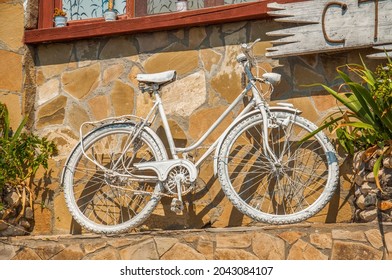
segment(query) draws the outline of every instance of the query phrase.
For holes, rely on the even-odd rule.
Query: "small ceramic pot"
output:
[[[117,13],[114,11],[110,10],[105,12],[104,13],[104,17],[105,21],[112,21],[116,20],[117,16]]]
[[[54,19],[55,27],[65,27],[67,24],[67,17],[61,16],[55,16]]]

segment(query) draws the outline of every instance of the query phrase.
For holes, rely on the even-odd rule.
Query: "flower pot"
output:
[[[176,2],[176,10],[179,12],[183,11],[187,11],[188,7],[187,6],[187,1],[184,1],[180,0]]]
[[[63,16],[55,16],[54,19],[55,27],[65,27],[67,24],[67,17]]]
[[[104,13],[104,17],[105,21],[112,21],[116,20],[117,16],[117,13],[114,11],[110,10],[105,12]]]

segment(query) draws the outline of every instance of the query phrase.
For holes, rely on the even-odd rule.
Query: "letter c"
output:
[[[322,29],[325,40],[330,43],[345,43],[345,39],[338,40],[332,39],[329,37],[326,31],[325,20],[327,11],[331,6],[336,5],[340,6],[343,12],[347,10],[347,4],[340,2],[329,2],[325,7],[323,11],[322,18]]]

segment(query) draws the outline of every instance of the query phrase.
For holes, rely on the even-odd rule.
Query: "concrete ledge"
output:
[[[296,225],[223,228],[214,228],[199,230],[161,231],[138,232],[114,236],[109,236],[89,234],[83,235],[29,236],[0,238],[0,259],[11,260],[154,260],[191,260],[195,259],[220,260],[339,260],[371,260],[392,259],[392,223],[385,223],[380,226],[376,223],[358,224],[311,224],[305,223]]]

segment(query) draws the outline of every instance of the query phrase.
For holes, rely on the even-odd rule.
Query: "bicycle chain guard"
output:
[[[163,182],[167,179],[169,174],[175,167],[180,166],[188,170],[189,176],[189,181],[192,183],[196,181],[198,174],[198,172],[194,164],[188,160],[184,159],[173,159],[169,160],[153,162],[137,163],[133,165],[139,170],[153,170],[158,176],[159,180]]]

